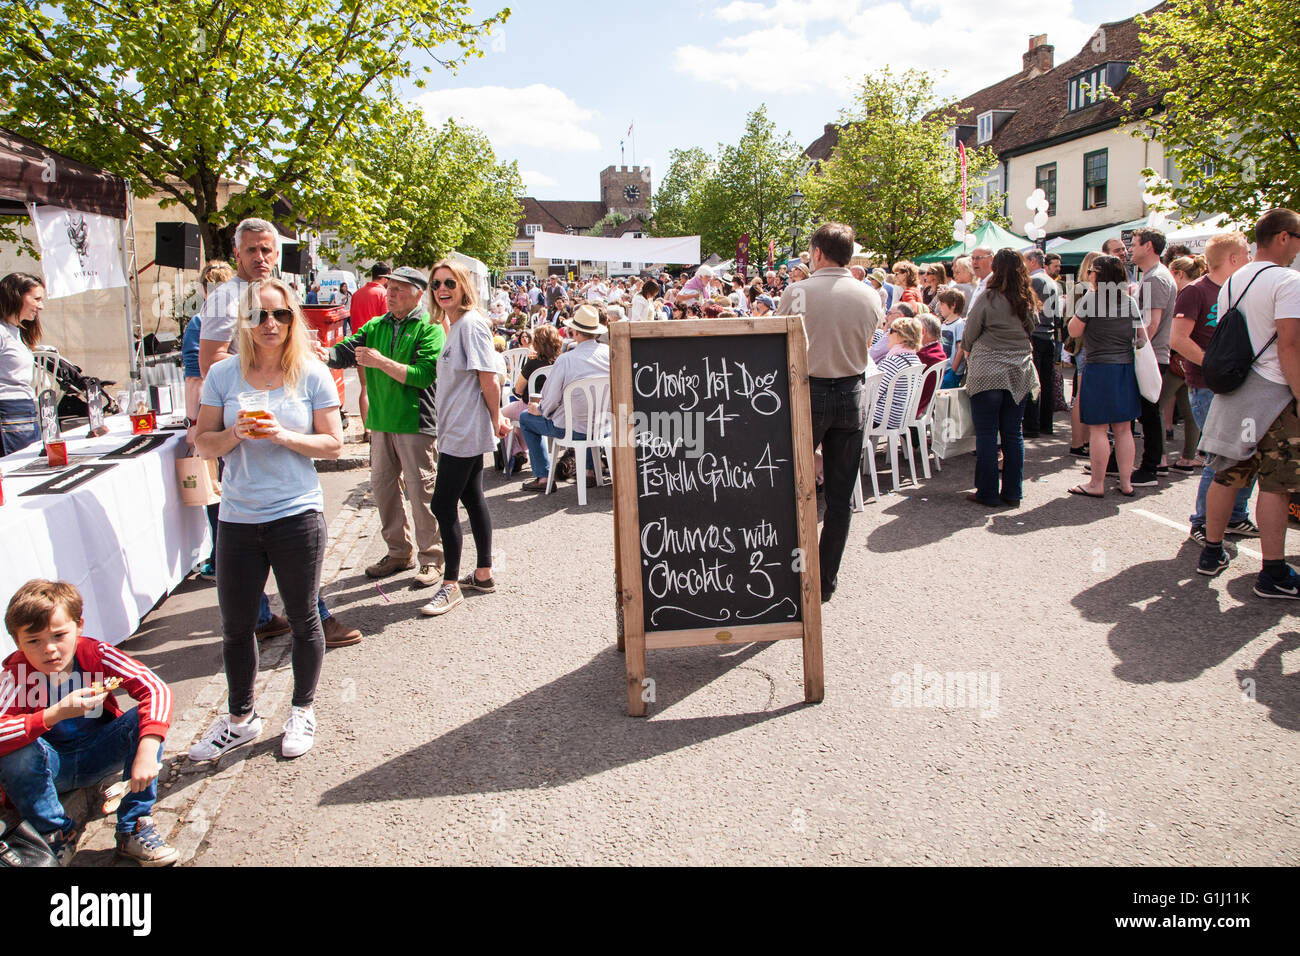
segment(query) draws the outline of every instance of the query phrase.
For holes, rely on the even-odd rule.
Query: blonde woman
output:
[[[324,636],[316,602],[326,537],[322,492],[312,459],[337,459],[343,446],[338,394],[328,369],[312,356],[299,302],[286,284],[274,278],[251,282],[240,295],[237,332],[238,353],[213,365],[205,379],[196,431],[196,445],[203,458],[225,458],[216,555],[218,599],[223,626],[223,654],[229,690],[229,714],[218,719],[190,751],[191,760],[210,760],[259,737],[263,723],[254,708],[253,689],[258,670],[256,627],[261,594],[269,572],[273,570],[293,636],[293,697],[281,747],[284,757],[298,757],[312,747],[316,725],[313,702],[324,653]],[[266,403],[265,418],[241,418],[241,395],[260,392]]]
[[[439,450],[436,482],[430,507],[438,523],[444,548],[445,564],[442,585],[420,612],[427,616],[442,616],[464,600],[463,590],[491,593],[496,589],[491,573],[492,531],[490,516],[482,488],[483,456],[494,450],[497,438],[506,436],[510,425],[501,416],[499,376],[504,364],[493,350],[491,328],[480,307],[468,272],[461,265],[445,260],[435,266],[430,282],[433,322],[444,321],[451,331],[438,359],[436,405]],[[458,581],[463,541],[458,511],[460,502],[466,507],[477,551],[477,567]]]

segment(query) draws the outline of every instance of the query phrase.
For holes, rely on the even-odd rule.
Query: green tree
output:
[[[585,232],[586,236],[599,238],[606,236],[606,229],[612,229],[628,221],[628,217],[616,212],[610,212]]]
[[[432,129],[419,111],[390,106],[386,118],[365,140],[347,173],[358,181],[375,185],[357,190],[362,201],[341,211],[333,223],[363,258],[391,258],[394,262],[428,268],[453,250],[478,258],[492,269],[503,269],[522,209],[517,199],[524,186],[514,163],[498,163],[485,135],[449,120],[440,129]]]
[[[479,43],[510,15],[508,9],[475,22],[468,7],[450,0],[407,0],[397,7],[384,0],[108,0],[52,0],[48,3],[7,4],[0,32],[6,54],[0,61],[0,125],[72,156],[130,178],[138,196],[157,191],[188,209],[199,224],[207,256],[226,254],[235,222],[249,214],[272,218],[276,205],[306,219],[333,218],[346,206],[367,202],[363,192],[376,184],[353,174],[350,160],[402,81],[422,87],[436,65],[453,70],[469,56],[480,56]],[[245,184],[245,190],[224,198],[222,180]]]
[[[808,237],[807,211],[789,202],[802,180],[802,150],[788,133],[778,134],[774,124],[768,119],[765,105],[748,116],[744,132],[736,145],[719,144],[715,156],[698,147],[672,151],[670,166],[654,198],[652,227],[655,235],[701,235],[701,254],[731,258],[742,235],[749,232],[752,250],[766,250],[769,239],[775,239],[778,250],[789,245],[791,229],[798,223],[803,239]]]
[[[1300,198],[1300,18],[1294,0],[1172,0],[1156,12],[1138,17],[1142,50],[1132,72],[1158,96],[1156,104],[1140,110],[1141,90],[1123,97],[1128,116],[1147,125],[1139,134],[1160,141],[1183,174],[1181,183],[1156,186],[1152,192],[1169,194],[1192,213],[1227,212],[1234,218],[1250,221],[1272,206],[1295,207]]]
[[[920,255],[952,244],[953,222],[961,217],[962,202],[958,158],[948,130],[959,122],[953,104],[938,101],[930,75],[911,69],[897,78],[887,69],[863,79],[852,105],[840,113],[839,140],[830,158],[808,174],[804,189],[819,220],[841,221],[854,227],[859,242],[869,253],[893,260]],[[973,182],[993,168],[997,158],[987,149],[968,149],[968,182]],[[978,222],[992,220],[1004,225],[1000,197],[967,206]]]

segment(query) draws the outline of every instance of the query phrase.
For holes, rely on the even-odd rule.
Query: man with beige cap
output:
[[[609,376],[610,355],[608,346],[596,341],[606,331],[599,308],[588,303],[578,308],[573,317],[565,322],[577,345],[561,354],[548,374],[539,400],[530,404],[528,410],[521,413],[519,421],[528,448],[529,460],[534,478],[522,486],[524,490],[545,492],[551,467],[545,438],[564,436],[566,421],[563,403],[564,390],[569,383],[592,376]],[[576,421],[586,421],[585,396],[579,393],[574,394],[573,410]],[[587,469],[589,486],[594,485],[594,464],[588,451]],[[582,439],[585,435],[575,433],[575,438]]]

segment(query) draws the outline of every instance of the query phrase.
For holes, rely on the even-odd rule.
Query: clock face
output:
[[[626,199],[630,202],[635,202],[639,199],[640,193],[639,186],[632,184],[625,187],[624,192]]]

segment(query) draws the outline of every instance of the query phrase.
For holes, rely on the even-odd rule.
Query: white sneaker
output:
[[[254,741],[259,737],[262,731],[262,719],[255,713],[245,724],[232,723],[230,715],[223,715],[215,721],[200,739],[189,750],[190,759],[196,761],[216,760],[231,750]]]
[[[313,744],[316,725],[313,708],[291,707],[290,715],[284,726],[284,733],[282,739],[282,755],[287,758],[299,757],[310,750]]]

